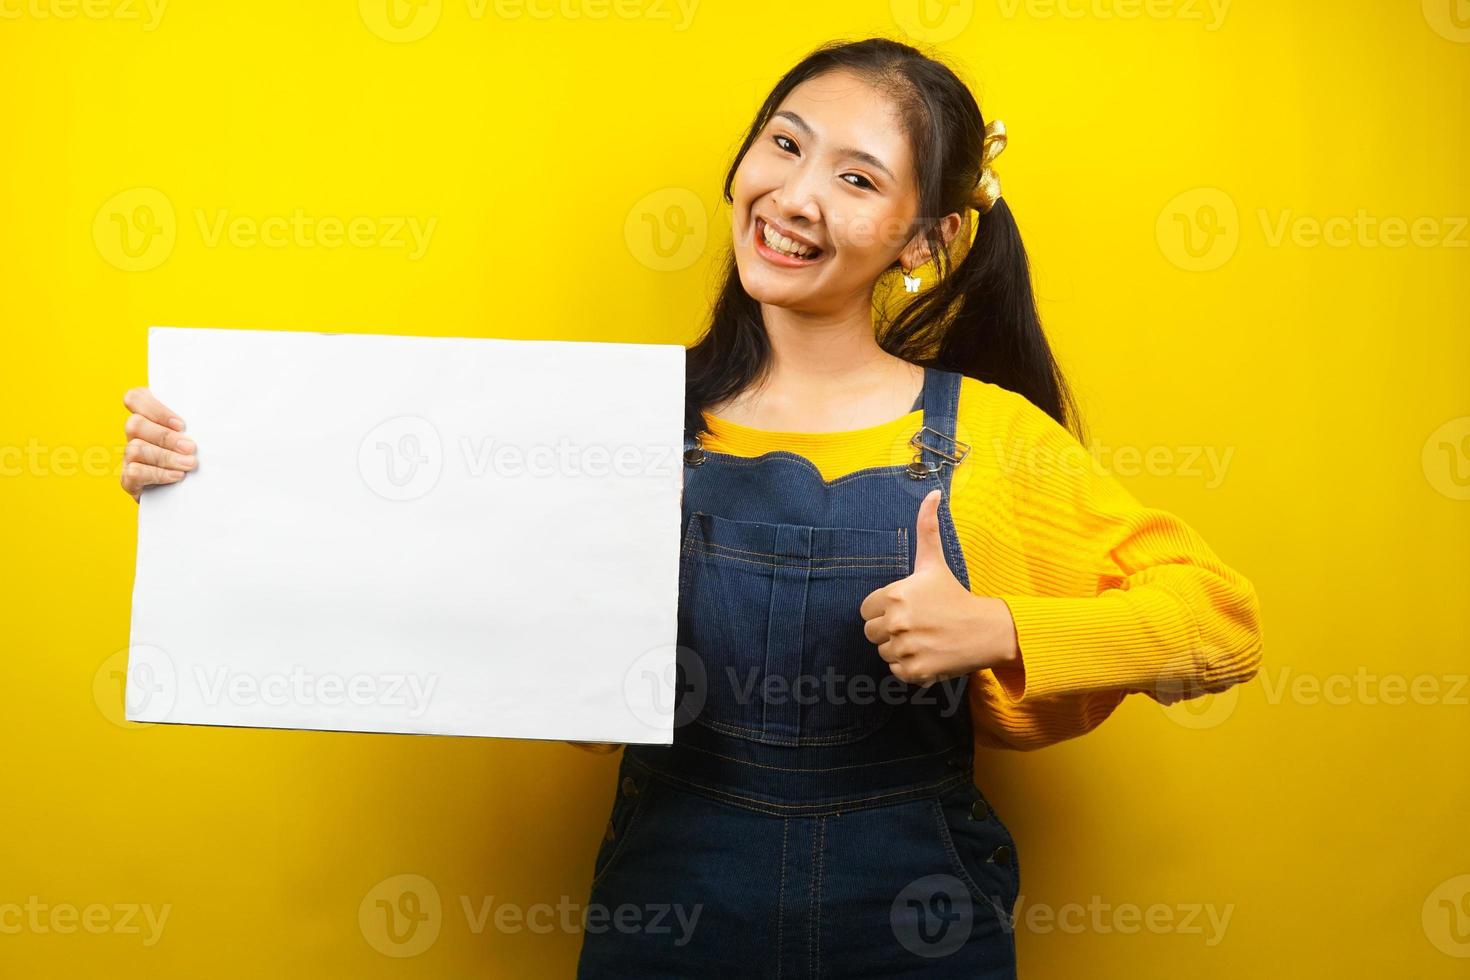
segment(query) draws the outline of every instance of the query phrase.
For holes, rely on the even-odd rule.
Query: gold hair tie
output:
[[[971,200],[972,205],[983,214],[989,211],[1001,195],[1001,186],[998,176],[990,164],[1007,146],[1007,137],[1004,123],[998,119],[994,119],[986,126],[982,154],[981,172]]]

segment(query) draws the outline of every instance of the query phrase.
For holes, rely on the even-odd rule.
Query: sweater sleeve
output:
[[[969,688],[978,742],[1025,750],[1080,735],[1099,725],[1128,693],[1143,693],[1164,704],[1226,689],[1256,675],[1263,646],[1257,595],[1249,580],[1223,563],[1195,531],[1171,512],[1143,505],[1060,424],[1017,394],[1009,434],[993,445],[1006,454],[998,493],[1003,527],[989,527],[980,536],[987,581],[972,576],[972,590],[1004,600],[1015,623],[1020,656],[1015,664],[977,672]]]

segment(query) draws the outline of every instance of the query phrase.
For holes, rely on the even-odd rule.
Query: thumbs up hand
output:
[[[859,605],[866,637],[877,646],[879,655],[889,663],[891,672],[905,682],[926,687],[938,681],[963,676],[980,669],[1018,662],[1020,656],[1014,623],[1008,605],[999,599],[974,594],[955,577],[944,557],[938,517],[941,490],[934,490],[921,501],[917,517],[916,555],[912,574],[872,592]]]

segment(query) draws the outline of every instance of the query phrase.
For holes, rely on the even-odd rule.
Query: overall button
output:
[[[969,815],[971,820],[982,820],[987,819],[990,814],[990,810],[986,802],[981,799],[977,799],[972,804]]]
[[[621,783],[621,790],[624,796],[630,798],[636,796],[638,792],[638,786],[636,780],[631,776],[625,776]]]
[[[1003,844],[996,847],[989,860],[998,864],[1008,865],[1011,861],[1012,853],[1011,848],[1007,845]]]

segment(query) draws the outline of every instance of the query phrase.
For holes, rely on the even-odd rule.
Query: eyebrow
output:
[[[849,146],[837,147],[836,152],[841,155],[853,158],[865,162],[882,171],[891,179],[897,179],[879,158],[865,151]],[[787,110],[781,110],[773,114],[773,118],[784,117],[788,119],[808,136],[816,137],[815,132],[804,119],[794,112]]]

